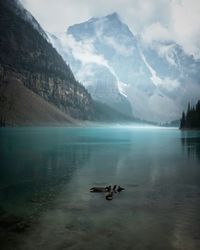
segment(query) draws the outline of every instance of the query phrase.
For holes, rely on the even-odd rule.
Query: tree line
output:
[[[186,114],[183,110],[182,116],[180,122],[180,129],[185,129],[189,128],[194,129],[200,128],[200,99],[195,106],[191,106],[189,102],[188,104],[188,108]]]

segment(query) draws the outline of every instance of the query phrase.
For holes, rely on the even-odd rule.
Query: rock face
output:
[[[48,41],[45,33],[28,11],[24,10],[18,1],[4,0],[6,1],[0,1],[0,56],[0,74],[1,84],[8,81],[8,76],[22,82],[25,86],[48,102],[54,105],[66,114],[76,118],[85,120],[93,118],[93,103],[90,95],[84,87],[78,82],[76,80],[71,70],[61,57]]]
[[[44,126],[48,125],[55,126],[73,124],[78,123],[72,117],[63,112],[54,105],[49,102],[45,101],[42,97],[35,93],[24,85],[23,80],[19,79],[19,74],[17,73],[6,71],[3,76],[3,78],[1,74],[0,95],[0,126],[14,126],[19,125],[28,126],[39,125]]]
[[[95,99],[102,101],[115,108],[122,111],[126,109],[135,116],[144,119],[159,122],[165,122],[179,119],[180,113],[187,105],[189,99],[193,104],[199,98],[200,88],[200,76],[199,71],[200,65],[200,61],[185,53],[179,45],[172,41],[167,41],[163,42],[159,41],[155,42],[150,45],[144,44],[140,38],[136,37],[116,13],[107,16],[92,18],[85,22],[71,26],[67,31],[58,37],[49,35],[49,38],[54,46],[68,63],[69,62],[75,75],[84,85]]]

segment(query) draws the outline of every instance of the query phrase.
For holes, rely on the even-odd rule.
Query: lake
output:
[[[200,131],[181,131],[175,128],[137,127],[116,127],[78,128],[0,128],[0,233],[1,249],[18,249],[27,250],[38,249],[59,250],[63,249],[78,250],[111,249],[120,250],[139,249],[166,250],[196,250],[200,248]],[[115,184],[120,185],[126,189],[120,193],[115,194],[112,201],[106,201],[104,193],[92,193],[88,190],[94,186],[106,186]]]

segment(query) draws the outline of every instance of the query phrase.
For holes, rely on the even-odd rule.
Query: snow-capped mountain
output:
[[[156,42],[150,46],[146,46],[141,40],[134,36],[126,24],[120,18],[116,13],[107,16],[98,18],[92,18],[84,23],[76,24],[68,28],[67,32],[56,36],[49,34],[49,38],[54,46],[63,57],[67,63],[69,63],[76,77],[91,93],[93,98],[106,103],[120,111],[127,114],[131,114],[142,119],[153,121],[165,122],[179,118],[181,111],[185,108],[188,101],[194,102],[200,97],[200,77],[199,72],[200,66],[200,62],[185,53],[180,46],[172,41],[164,42]]]

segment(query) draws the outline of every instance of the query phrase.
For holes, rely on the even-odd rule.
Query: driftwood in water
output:
[[[106,193],[105,196],[106,200],[112,200],[114,195],[114,193],[120,192],[119,193],[123,190],[125,189],[120,186],[114,185],[113,188],[111,186],[103,187],[92,187],[90,190],[90,192],[102,192]]]
[[[90,190],[90,192],[107,192],[108,191],[108,187],[92,187]]]

